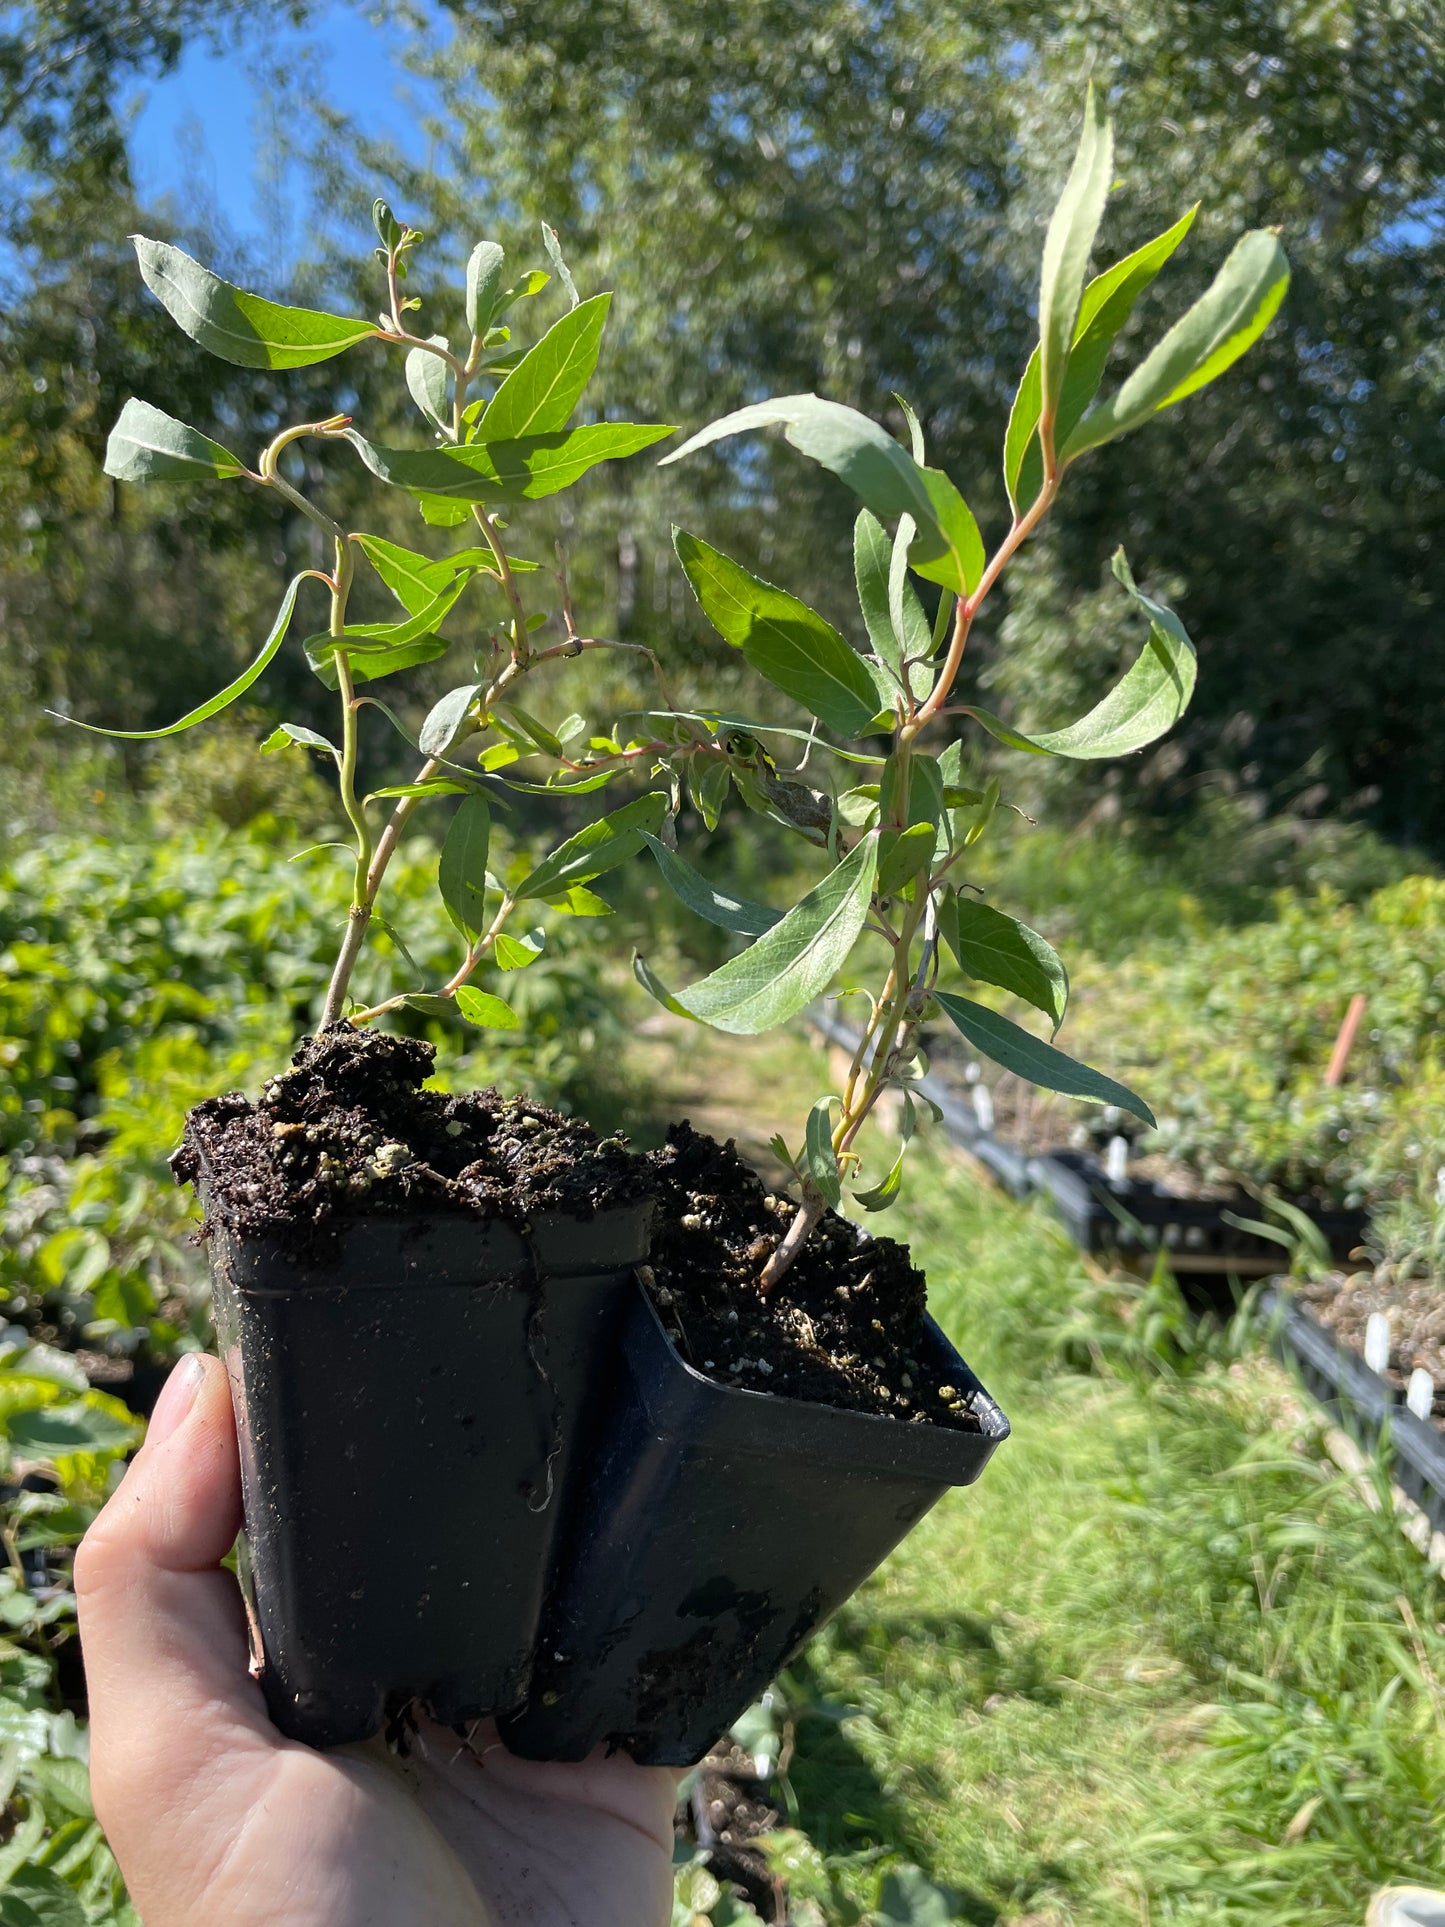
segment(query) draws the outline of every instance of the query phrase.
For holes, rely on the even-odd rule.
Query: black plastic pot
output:
[[[982,1430],[973,1433],[824,1406],[716,1384],[683,1361],[639,1287],[624,1332],[626,1372],[582,1514],[568,1526],[569,1558],[548,1615],[528,1706],[501,1724],[507,1745],[528,1758],[576,1760],[604,1741],[647,1764],[693,1765],[949,1487],[973,1482],[1009,1429],[1006,1419],[931,1319],[928,1369],[970,1393]]]
[[[218,1332],[228,1367],[241,1442],[250,1591],[268,1709],[283,1733],[322,1747],[365,1738],[380,1728],[390,1707],[419,1696],[447,1723],[504,1711],[524,1700],[552,1557],[576,1472],[589,1473],[620,1324],[631,1298],[631,1268],[646,1255],[650,1205],[637,1203],[585,1221],[539,1218],[527,1231],[464,1217],[357,1219],[344,1227],[325,1263],[303,1267],[283,1250],[215,1230],[210,1242]]]
[[[1088,1153],[1054,1152],[1029,1161],[1033,1185],[1052,1200],[1072,1238],[1086,1251],[1145,1263],[1161,1248],[1167,1252],[1175,1272],[1181,1276],[1259,1278],[1280,1270],[1282,1244],[1229,1222],[1228,1216],[1260,1219],[1263,1207],[1242,1192],[1234,1201],[1180,1197],[1156,1182],[1130,1178],[1118,1182],[1109,1178],[1098,1160]],[[1307,1213],[1322,1234],[1336,1263],[1344,1264],[1366,1233],[1369,1218],[1363,1210],[1308,1208]]]

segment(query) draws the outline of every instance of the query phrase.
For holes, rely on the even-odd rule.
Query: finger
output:
[[[241,1525],[238,1453],[227,1376],[220,1360],[193,1354],[179,1361],[165,1387],[142,1450],[77,1552],[75,1571],[81,1637],[90,1697],[93,1775],[97,1803],[122,1825],[129,1805],[168,1801],[222,1749],[273,1749],[282,1742],[268,1722],[259,1688],[249,1675],[244,1612],[236,1579],[220,1566]]]

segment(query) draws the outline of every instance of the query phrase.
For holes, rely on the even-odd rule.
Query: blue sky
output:
[[[390,21],[378,24],[364,7],[333,2],[319,7],[306,27],[269,26],[263,34],[254,30],[236,47],[217,54],[202,45],[191,45],[171,75],[134,86],[127,94],[132,162],[142,204],[171,200],[182,217],[216,210],[241,241],[260,233],[269,203],[264,168],[258,164],[267,138],[270,72],[302,73],[310,63],[317,70],[326,102],[418,159],[424,158],[423,137],[415,131],[405,105],[409,99],[424,108],[433,103],[430,90],[402,67],[407,34]]]

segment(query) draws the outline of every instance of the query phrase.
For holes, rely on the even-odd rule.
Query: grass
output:
[[[929,1273],[934,1311],[1013,1419],[1014,1433],[974,1489],[949,1495],[809,1650],[795,1680],[804,1704],[790,1776],[798,1824],[828,1862],[824,1919],[841,1927],[875,1904],[881,1870],[901,1857],[955,1893],[955,1918],[987,1927],[1104,1927],[1211,1922],[1267,1927],[1360,1927],[1370,1891],[1393,1879],[1445,1885],[1445,1632],[1441,1586],[1395,1528],[1322,1462],[1314,1421],[1240,1328],[1197,1334],[1168,1283],[1129,1287],[1092,1276],[1041,1208],[1024,1209],[988,1190],[958,1157],[922,1154],[888,1230],[909,1237]],[[822,1083],[817,1055],[791,1043],[766,1058],[769,1119],[748,1119],[748,1138],[764,1137]],[[746,1105],[747,1073],[720,1074],[713,1041],[698,1037],[681,1074],[707,1095],[709,1128],[727,1127],[729,1104]]]

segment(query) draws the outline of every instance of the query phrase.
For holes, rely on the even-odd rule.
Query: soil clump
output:
[[[204,1102],[191,1113],[181,1147],[170,1161],[178,1181],[206,1185],[208,1217],[220,1216],[230,1231],[310,1250],[339,1219],[396,1214],[465,1214],[524,1223],[545,1212],[581,1218],[652,1194],[649,1161],[618,1137],[599,1139],[590,1126],[525,1098],[505,1098],[493,1089],[455,1094],[423,1089],[436,1055],[429,1042],[338,1025],[302,1042],[288,1070],[268,1080],[256,1104],[237,1091]]]
[[[964,1387],[953,1385],[923,1360],[930,1349],[924,1324],[926,1282],[905,1247],[828,1212],[774,1292],[762,1294],[758,1275],[793,1217],[794,1205],[767,1190],[729,1142],[723,1146],[684,1123],[670,1128],[666,1145],[652,1156],[658,1204],[646,1284],[673,1341],[689,1364],[723,1384],[916,1422],[927,1421],[973,1432],[980,1429]]]

